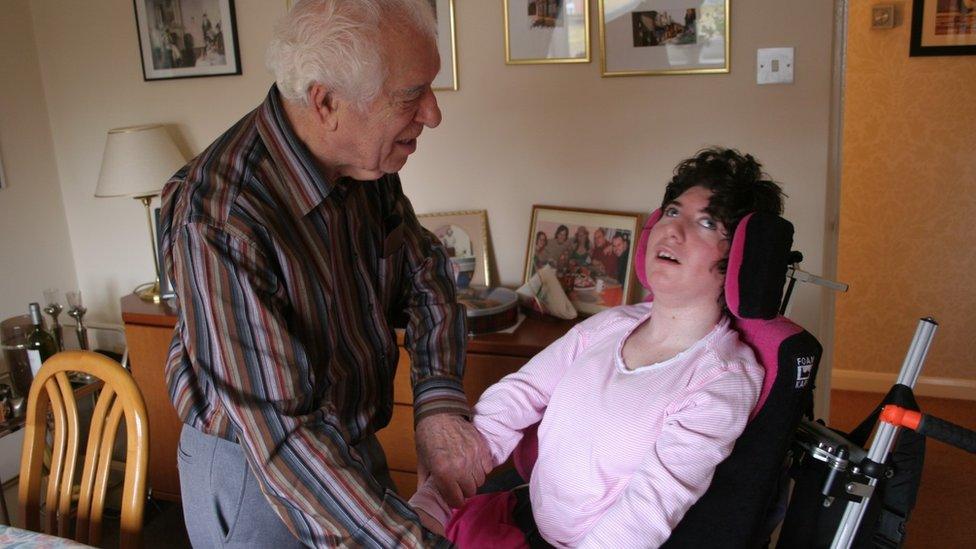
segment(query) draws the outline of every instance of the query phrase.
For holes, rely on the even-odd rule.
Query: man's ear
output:
[[[337,98],[335,93],[321,84],[315,83],[308,90],[308,97],[309,105],[314,114],[315,120],[323,125],[328,131],[333,131],[337,128],[338,122],[338,114],[341,101]]]

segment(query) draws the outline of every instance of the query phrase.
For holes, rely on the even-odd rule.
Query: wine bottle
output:
[[[36,376],[41,367],[42,363],[52,356],[57,352],[57,348],[56,343],[52,335],[44,329],[40,308],[38,303],[34,302],[29,304],[29,313],[33,326],[28,334],[27,339],[26,347],[32,375]]]

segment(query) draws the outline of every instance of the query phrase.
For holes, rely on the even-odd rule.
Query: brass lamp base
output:
[[[158,304],[161,300],[158,281],[138,285],[134,290],[134,292],[141,300]]]

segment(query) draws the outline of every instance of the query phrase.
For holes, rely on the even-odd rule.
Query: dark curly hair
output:
[[[732,237],[740,220],[750,212],[764,212],[778,215],[782,214],[784,194],[780,186],[769,178],[762,170],[762,165],[751,155],[744,155],[737,150],[716,147],[701,150],[693,157],[683,161],[675,168],[674,175],[668,184],[661,204],[662,208],[673,201],[690,188],[698,186],[711,191],[707,213],[724,226],[728,237]],[[724,273],[727,266],[727,258],[718,263],[720,271]]]

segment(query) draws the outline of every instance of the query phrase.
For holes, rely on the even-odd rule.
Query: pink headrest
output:
[[[641,284],[650,294],[648,300],[653,298],[649,282],[646,277],[645,264],[649,234],[651,229],[661,218],[663,214],[659,207],[649,215],[640,234],[637,245],[635,255],[634,266],[638,280]]]

